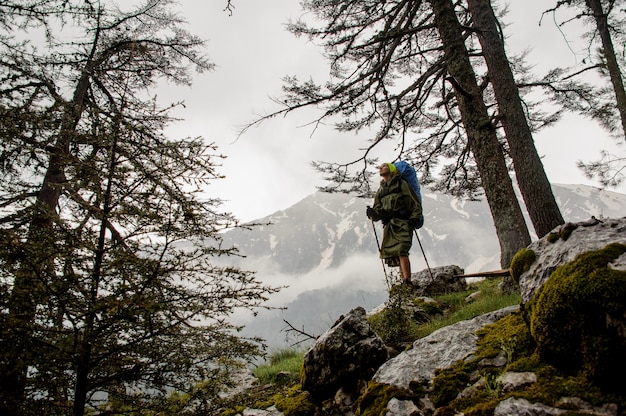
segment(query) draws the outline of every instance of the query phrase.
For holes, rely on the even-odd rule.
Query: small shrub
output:
[[[371,327],[381,338],[387,345],[397,346],[405,342],[411,342],[416,338],[417,324],[413,319],[410,312],[401,306],[391,305],[385,308],[380,312],[368,318]]]

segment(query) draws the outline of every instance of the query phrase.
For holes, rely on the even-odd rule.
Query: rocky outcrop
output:
[[[519,283],[523,303],[530,302],[537,290],[548,278],[556,268],[573,260],[578,254],[593,250],[599,250],[611,243],[620,242],[626,245],[626,217],[619,219],[607,219],[601,221],[593,218],[589,221],[576,223],[567,223],[555,229],[547,236],[532,243],[528,247],[534,254],[535,259],[525,272],[519,276]],[[626,254],[615,261],[611,267],[620,270],[626,270]]]
[[[619,353],[604,365],[618,367],[626,353],[626,316],[623,298],[626,289],[612,290],[608,293],[589,296],[594,291],[575,289],[577,282],[592,282],[591,287],[597,289],[603,278],[615,286],[625,287],[623,273],[626,269],[626,218],[622,218],[563,225],[525,250],[527,255],[516,273],[523,299],[521,315],[511,314],[520,307],[512,306],[445,327],[413,342],[412,348],[389,359],[383,342],[369,327],[364,308],[358,308],[341,318],[322,336],[305,356],[302,386],[319,403],[323,414],[351,415],[364,396],[356,398],[366,381],[373,380],[382,393],[365,401],[372,404],[385,395],[383,402],[376,402],[377,412],[384,411],[389,415],[436,416],[458,414],[451,404],[454,398],[469,399],[485,394],[486,389],[495,389],[508,397],[495,405],[494,416],[515,415],[537,416],[569,414],[615,416],[625,411],[613,403],[591,404],[577,397],[563,397],[550,405],[514,397],[515,393],[538,383],[538,375],[530,371],[506,371],[511,355],[504,350],[473,362],[478,346],[478,330],[505,317],[516,318],[523,328],[529,327],[533,343],[547,363],[545,351],[551,351],[541,346],[542,339],[564,339],[567,351],[556,349],[557,343],[549,341],[555,355],[566,357],[568,361],[578,361],[568,356],[574,345],[582,345],[581,339],[568,338],[571,334],[584,333],[587,340],[590,334],[597,336],[589,346],[601,346],[602,353],[614,350]],[[456,266],[433,269],[414,274],[410,306],[416,308],[429,306],[428,298],[419,297],[462,290],[457,275],[464,272]],[[468,382],[453,392],[451,398],[443,400],[436,399],[438,378],[433,384],[436,370],[448,368],[460,360],[474,366]],[[600,311],[600,324],[596,325],[618,335],[615,342],[603,343],[604,333],[577,330],[577,323],[588,321],[594,312]],[[543,308],[554,314],[561,306],[566,313],[561,314],[568,322],[547,325],[538,312]],[[549,291],[557,295],[541,301],[534,295]],[[595,298],[598,307],[588,308],[584,297]],[[478,370],[489,367],[497,377],[489,378]],[[595,358],[603,356],[592,348],[587,348]],[[574,296],[582,306],[571,308]],[[612,382],[612,386],[622,386],[620,377]],[[611,310],[601,303],[610,298]],[[545,334],[547,326],[558,332]],[[580,316],[574,317],[570,310],[580,312]],[[520,317],[534,320],[532,325]],[[589,366],[596,362],[581,360]]]
[[[302,383],[302,388],[310,393],[312,398],[318,402],[334,397],[336,392],[340,389],[349,392],[356,392],[365,382],[369,380],[383,362],[388,359],[388,351],[380,337],[372,330],[367,320],[364,308],[358,307],[349,312],[345,317],[341,317],[331,328],[318,338],[315,344],[304,356]]]
[[[374,375],[373,380],[379,382],[409,389],[413,382],[427,387],[431,384],[436,369],[448,367],[457,361],[466,358],[476,350],[478,337],[475,331],[504,317],[518,309],[517,305],[479,316],[473,319],[459,322],[434,332],[428,336],[415,341],[411,350],[404,352],[383,364]]]

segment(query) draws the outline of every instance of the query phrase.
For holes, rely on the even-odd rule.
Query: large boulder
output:
[[[596,381],[611,385],[626,371],[626,218],[601,220],[593,219],[585,222],[564,224],[516,255],[511,264],[512,275],[518,279],[521,292],[524,315],[542,358],[567,372],[579,372]]]
[[[333,397],[339,389],[348,392],[355,392],[370,379],[380,365],[388,359],[388,351],[380,337],[372,330],[367,320],[365,308],[357,307],[341,318],[327,331],[317,339],[314,345],[304,356],[302,380],[302,389],[309,392],[313,401],[320,402]]]
[[[428,388],[434,378],[436,369],[449,367],[457,361],[466,358],[475,352],[477,347],[478,337],[475,332],[487,325],[493,323],[517,310],[519,306],[511,306],[442,328],[425,337],[415,341],[412,349],[404,352],[383,364],[374,375],[373,380],[377,382],[393,385],[410,390],[414,383]]]
[[[529,302],[556,268],[570,262],[578,255],[588,251],[602,249],[611,243],[619,242],[626,245],[626,217],[618,219],[606,219],[601,221],[594,218],[586,222],[568,223],[558,227],[546,236],[530,244],[525,251],[526,263],[519,266],[519,276],[515,276],[519,283],[523,303]],[[626,270],[626,255],[622,255],[611,264],[612,268],[619,270]],[[514,268],[515,258],[511,267]]]

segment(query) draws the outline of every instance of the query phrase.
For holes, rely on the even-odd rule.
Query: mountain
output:
[[[382,226],[378,222],[373,226],[365,214],[365,207],[373,201],[342,194],[316,192],[290,207],[253,222],[265,224],[247,229],[235,229],[224,234],[224,244],[236,246],[245,258],[229,258],[228,262],[243,269],[256,271],[258,278],[268,285],[288,286],[270,300],[269,305],[287,309],[264,311],[253,317],[242,312],[235,320],[246,325],[245,333],[265,337],[271,346],[285,345],[285,320],[298,329],[317,336],[330,326],[338,316],[356,306],[373,307],[385,301],[389,280],[394,278],[397,269],[384,268],[378,256],[377,240],[382,239]],[[461,201],[447,195],[424,192],[425,226],[418,231],[419,241],[415,239],[410,257],[413,273],[431,267],[455,264],[468,272],[499,269],[499,246],[487,201]],[[554,185],[553,190],[566,221],[574,222],[588,219],[592,216],[599,218],[623,217],[626,212],[626,195],[583,185]]]

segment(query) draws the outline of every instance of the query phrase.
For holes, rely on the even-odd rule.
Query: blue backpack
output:
[[[421,205],[422,202],[422,198],[420,185],[417,176],[415,169],[408,162],[404,161],[400,161],[396,162],[393,162],[399,172],[401,173],[402,177],[409,185],[414,191]]]

